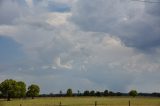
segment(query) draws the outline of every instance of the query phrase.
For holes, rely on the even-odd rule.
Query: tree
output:
[[[129,95],[134,97],[138,95],[137,91],[135,90],[131,90],[129,93]]]
[[[73,95],[72,90],[70,87],[67,91],[66,95],[68,96],[72,96]]]
[[[0,98],[4,97],[3,96],[0,90]]]
[[[18,87],[17,97],[21,98],[25,96],[26,94],[26,84],[24,82],[20,81],[18,82],[17,83],[17,89]]]
[[[62,90],[61,89],[59,93],[60,93],[61,96],[62,94]]]
[[[104,96],[108,96],[109,94],[108,90],[105,90],[104,92]]]
[[[99,91],[98,91],[94,94],[97,96],[102,96],[102,93]]]
[[[116,95],[117,96],[122,96],[122,93],[121,92],[117,92]]]
[[[80,91],[78,89],[77,94],[77,96],[80,96]]]
[[[34,97],[39,95],[40,89],[38,85],[33,84],[28,87],[27,96],[32,97],[33,100],[34,98]]]
[[[84,96],[89,96],[89,94],[90,94],[88,90],[84,91],[84,95],[83,93]]]
[[[93,90],[91,91],[90,92],[90,96],[95,96],[95,91]]]
[[[62,96],[62,92],[63,94],[62,90],[60,90],[59,95],[60,96]]]
[[[17,83],[16,81],[11,79],[6,79],[8,80],[4,80],[0,85],[0,90],[2,94],[2,95],[7,97],[7,101],[10,101],[11,96],[12,97],[16,97],[17,95],[18,88]]]
[[[113,91],[109,91],[109,96],[115,96],[115,93]]]

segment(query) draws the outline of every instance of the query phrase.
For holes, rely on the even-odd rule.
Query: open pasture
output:
[[[56,97],[50,98],[46,97],[48,98],[44,98],[26,99],[15,99],[11,101],[0,100],[0,106],[129,106],[129,100],[130,102],[130,106],[160,106],[160,98],[148,98],[138,97],[134,98],[130,97]]]

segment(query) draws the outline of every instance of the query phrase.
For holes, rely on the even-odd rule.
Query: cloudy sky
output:
[[[131,0],[0,0],[0,82],[6,79],[12,79],[25,81],[28,85],[34,83],[38,84],[41,89],[41,93],[58,93],[61,89],[64,93],[68,88],[72,88],[74,92],[88,90],[100,90],[102,91],[106,89],[114,91],[127,92],[132,89],[136,89],[140,92],[160,92],[160,5],[159,0],[155,0],[151,2],[142,2]]]

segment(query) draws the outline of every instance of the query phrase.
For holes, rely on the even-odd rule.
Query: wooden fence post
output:
[[[62,105],[60,100],[59,106],[61,106]]]
[[[19,105],[22,106],[22,104]]]
[[[97,101],[95,101],[95,106],[97,106]]]
[[[129,101],[129,106],[130,106],[130,99]]]

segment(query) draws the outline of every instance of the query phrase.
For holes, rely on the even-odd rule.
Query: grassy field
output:
[[[129,106],[129,99],[131,103],[131,106],[160,106],[160,98],[144,98],[136,97],[138,98],[120,97],[88,97],[70,97],[72,98],[66,97],[60,97],[58,98],[44,98],[26,99],[21,99],[23,100],[16,99],[8,102],[4,100],[0,100],[0,106],[59,106],[61,101],[61,106],[95,106],[95,101],[97,101],[97,106]]]

